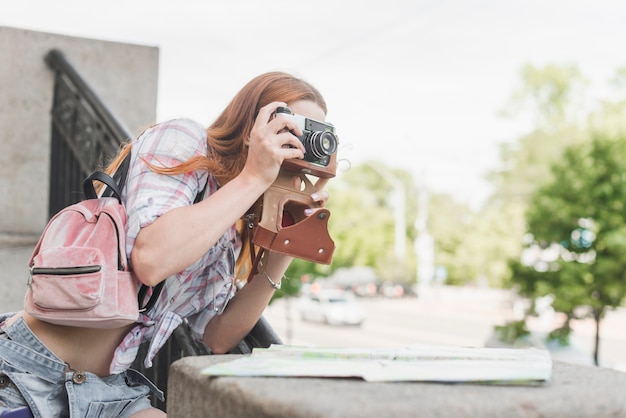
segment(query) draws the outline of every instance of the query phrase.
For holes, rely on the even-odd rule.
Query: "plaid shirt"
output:
[[[233,225],[204,256],[186,269],[167,278],[159,299],[148,315],[142,315],[138,324],[130,331],[116,350],[110,369],[112,373],[118,373],[130,367],[137,355],[139,345],[144,341],[150,341],[148,353],[144,361],[145,367],[150,367],[154,357],[178,325],[187,318],[195,338],[201,339],[208,321],[223,311],[228,301],[235,294],[234,271],[236,257],[241,245]],[[206,131],[201,125],[191,120],[177,119],[156,125],[146,130],[132,145],[132,160],[122,198],[128,213],[126,250],[129,261],[137,235],[141,228],[149,225],[162,215],[172,209],[193,204],[197,195],[206,185],[205,198],[215,192],[218,187],[216,179],[205,171],[196,171],[173,176],[158,174],[150,170],[145,161],[157,166],[175,166],[194,156],[207,155]]]

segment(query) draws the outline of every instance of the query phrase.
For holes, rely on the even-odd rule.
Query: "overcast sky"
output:
[[[355,164],[368,160],[408,169],[434,191],[454,194],[457,199],[477,206],[490,191],[482,176],[498,164],[498,144],[516,139],[530,127],[523,119],[503,119],[497,115],[520,82],[519,71],[524,64],[576,64],[592,82],[592,89],[600,93],[617,67],[626,66],[626,0],[383,0],[318,0],[312,1],[256,0],[109,0],[101,3],[82,0],[5,0],[0,7],[0,25],[92,38],[156,46],[160,47],[160,68],[158,118],[190,117],[208,125],[242,85],[263,71],[285,70],[303,77],[320,88],[330,106],[327,120],[336,126],[341,141],[340,156]]]

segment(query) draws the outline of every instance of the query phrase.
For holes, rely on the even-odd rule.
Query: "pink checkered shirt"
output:
[[[136,358],[139,346],[144,341],[150,341],[148,354],[143,363],[150,368],[154,357],[178,325],[187,318],[195,338],[201,339],[207,324],[215,315],[220,314],[235,291],[234,278],[235,258],[241,246],[233,224],[204,257],[182,271],[167,278],[159,299],[148,315],[142,315],[138,323],[126,336],[116,350],[110,369],[112,374],[127,370]],[[147,161],[154,165],[171,166],[177,165],[194,156],[207,154],[206,131],[199,123],[185,119],[177,119],[158,124],[146,130],[132,145],[132,160],[122,198],[128,214],[126,252],[129,260],[139,230],[155,221],[160,216],[172,209],[193,204],[197,195],[206,185],[205,198],[215,192],[218,187],[217,180],[205,171],[196,171],[174,176],[158,174],[150,170],[143,160]]]

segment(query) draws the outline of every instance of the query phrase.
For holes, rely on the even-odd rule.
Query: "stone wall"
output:
[[[159,49],[155,47],[73,37],[0,26],[0,154],[0,243],[19,243],[28,242],[40,234],[47,221],[51,124],[50,114],[53,96],[54,74],[43,59],[51,49],[59,49],[90,85],[109,109],[113,111],[132,133],[136,134],[155,121],[156,111]]]

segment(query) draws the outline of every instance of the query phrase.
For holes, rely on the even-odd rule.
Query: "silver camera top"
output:
[[[292,113],[291,109],[287,107],[278,107],[275,112],[292,116],[303,134],[297,137],[304,146],[306,151],[304,160],[316,165],[325,166],[329,165],[332,155],[336,153],[338,141],[335,133],[335,129],[332,124],[318,121],[304,116]]]

